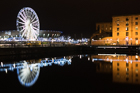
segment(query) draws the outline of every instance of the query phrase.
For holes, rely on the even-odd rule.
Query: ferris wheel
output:
[[[25,86],[28,87],[32,86],[37,80],[39,76],[40,70],[40,66],[38,64],[34,64],[30,65],[26,63],[28,62],[24,62],[23,65],[25,67],[21,68],[18,68],[17,71],[18,78],[20,83]]]
[[[20,32],[20,36],[27,39],[28,40],[33,40],[37,39],[37,36],[38,38],[40,28],[39,19],[36,13],[33,9],[29,7],[24,7],[26,8],[22,8],[19,12],[17,16],[16,24],[17,28],[17,32],[18,30]]]

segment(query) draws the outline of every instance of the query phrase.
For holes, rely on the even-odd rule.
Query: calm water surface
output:
[[[24,92],[30,92],[30,93],[39,91],[39,93],[44,92],[52,93],[57,92],[57,93],[64,92],[68,93],[69,92],[76,92],[93,93],[95,92],[100,93],[109,92],[113,93],[124,92],[130,92],[134,93],[139,92],[140,82],[140,59],[139,55],[114,54],[100,54],[96,55],[73,55],[60,57],[46,58],[26,60],[22,60],[18,62],[6,62],[1,62],[0,69],[0,90],[6,92],[10,90],[12,92],[19,92],[17,93]]]

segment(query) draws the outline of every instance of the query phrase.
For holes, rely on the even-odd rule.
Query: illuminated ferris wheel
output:
[[[17,20],[16,23],[17,29],[20,33],[21,37],[23,37],[27,39],[28,40],[33,40],[37,39],[37,36],[38,38],[40,28],[39,19],[36,13],[33,9],[29,7],[24,7],[26,8],[22,8],[19,12],[17,16]]]
[[[17,71],[18,78],[20,83],[25,86],[28,87],[33,85],[37,80],[39,76],[40,70],[40,66],[37,64],[32,64],[30,65],[26,63],[28,62],[24,62],[23,65],[25,67],[21,68],[18,68]]]

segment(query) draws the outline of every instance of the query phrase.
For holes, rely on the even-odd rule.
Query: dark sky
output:
[[[98,22],[109,22],[112,20],[112,16],[114,15],[133,14],[140,14],[140,1],[138,0],[8,0],[1,0],[0,3],[0,30],[16,30],[16,19],[17,15],[21,8],[26,7],[30,7],[34,9],[38,16],[40,21],[40,29],[45,30],[54,30],[63,31],[64,36],[65,35],[69,35],[74,36],[74,34],[76,34],[76,38],[81,37],[81,33],[82,35],[82,37],[90,37],[95,30],[95,23]]]

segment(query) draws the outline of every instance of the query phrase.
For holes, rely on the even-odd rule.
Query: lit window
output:
[[[128,24],[130,23],[126,22],[126,26],[130,25]]]
[[[138,64],[136,64],[136,67],[138,67]]]
[[[138,30],[138,27],[135,27],[135,30]]]
[[[138,72],[138,69],[136,69],[136,72]]]
[[[112,27],[110,25],[110,30],[112,30]]]
[[[128,27],[126,27],[126,31],[128,31]]]
[[[129,68],[126,68],[126,71],[129,71]]]
[[[106,29],[107,31],[107,26]]]
[[[135,32],[135,35],[138,35],[138,32]]]
[[[127,19],[126,17],[126,21],[129,21],[128,17]]]
[[[117,23],[117,26],[119,26],[119,23]]]
[[[138,25],[138,22],[135,22],[135,25]]]
[[[117,33],[117,36],[119,36],[119,33]]]
[[[138,20],[138,17],[136,17],[135,20]]]
[[[119,28],[117,28],[117,31],[119,31]]]
[[[126,36],[129,36],[129,32],[126,32]]]

